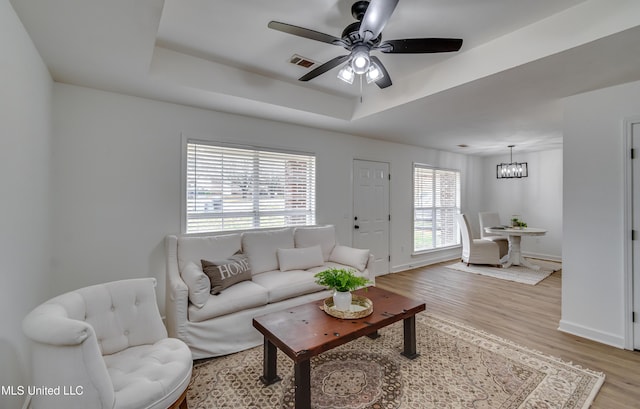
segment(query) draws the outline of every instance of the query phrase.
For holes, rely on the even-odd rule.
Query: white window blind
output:
[[[187,141],[186,193],[186,233],[265,228],[315,224],[315,155],[223,146]]]
[[[414,252],[429,250],[456,245],[460,243],[459,231],[456,224],[455,215],[460,213],[460,172],[455,170],[446,170],[418,164],[414,164]]]

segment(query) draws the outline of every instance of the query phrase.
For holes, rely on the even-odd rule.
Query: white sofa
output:
[[[337,245],[334,225],[305,227],[252,231],[207,236],[191,235],[171,235],[166,237],[166,325],[170,336],[181,339],[188,345],[195,359],[224,355],[260,345],[263,341],[261,334],[251,326],[253,317],[331,296],[329,291],[315,283],[314,274],[331,267],[348,268],[374,282],[373,257],[368,251]],[[212,261],[227,259],[237,253],[247,255],[251,271],[250,279],[239,282],[223,290],[217,295],[210,294],[211,282],[200,266],[202,260]]]

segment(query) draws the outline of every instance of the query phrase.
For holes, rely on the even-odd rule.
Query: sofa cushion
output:
[[[252,281],[268,290],[268,302],[272,303],[291,298],[323,290],[323,287],[315,283],[314,272],[299,270],[283,271],[275,270],[254,275]]]
[[[241,233],[225,235],[196,237],[186,236],[182,236],[178,238],[177,251],[179,272],[183,270],[188,262],[190,261],[199,266],[202,259],[209,260],[219,260],[224,259],[233,255],[241,250]]]
[[[367,270],[359,271],[354,268],[354,267],[344,264],[329,261],[322,266],[310,268],[311,269],[305,270],[315,274],[332,268],[339,269],[344,269],[352,271],[359,276],[365,276],[364,272]]]
[[[242,245],[243,253],[247,255],[254,275],[262,272],[276,270],[279,268],[277,256],[277,249],[282,248],[294,248],[293,230],[289,228],[284,229],[263,231],[248,232],[242,233]]]
[[[305,248],[317,245],[321,246],[324,261],[328,261],[332,250],[336,244],[335,235],[335,228],[332,224],[327,226],[313,227],[299,227],[295,229],[294,236],[295,247]]]
[[[309,268],[323,265],[324,263],[322,252],[320,245],[310,247],[287,249],[278,249],[277,254],[279,265],[281,271],[296,270],[305,270]]]
[[[330,256],[329,260],[338,263],[347,265],[355,268],[361,272],[365,269],[369,256],[369,249],[358,249],[350,247],[337,245],[334,248]]]
[[[211,285],[210,294],[217,295],[223,290],[237,283],[251,279],[251,270],[247,256],[240,253],[223,260],[217,260],[213,261],[201,260],[203,271],[209,277]]]
[[[188,296],[191,303],[200,308],[204,305],[210,294],[211,286],[209,277],[204,273],[202,269],[193,262],[189,262],[181,273],[181,276],[188,288]]]
[[[203,307],[199,309],[190,305],[188,309],[188,320],[194,322],[200,322],[239,311],[266,305],[268,302],[268,290],[261,286],[251,281],[243,281],[228,288],[216,296],[211,295]]]

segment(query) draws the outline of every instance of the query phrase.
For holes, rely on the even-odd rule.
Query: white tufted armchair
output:
[[[53,388],[51,394],[33,394],[31,409],[148,409],[187,408],[186,392],[191,376],[193,362],[190,350],[182,341],[168,337],[157,307],[154,277],[117,281],[83,288],[56,297],[35,308],[23,321],[23,331],[33,342],[32,351],[33,385]]]

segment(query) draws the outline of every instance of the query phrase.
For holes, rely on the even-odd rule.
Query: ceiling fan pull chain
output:
[[[363,78],[362,80],[363,75],[359,75],[360,89],[360,103],[363,103]]]

